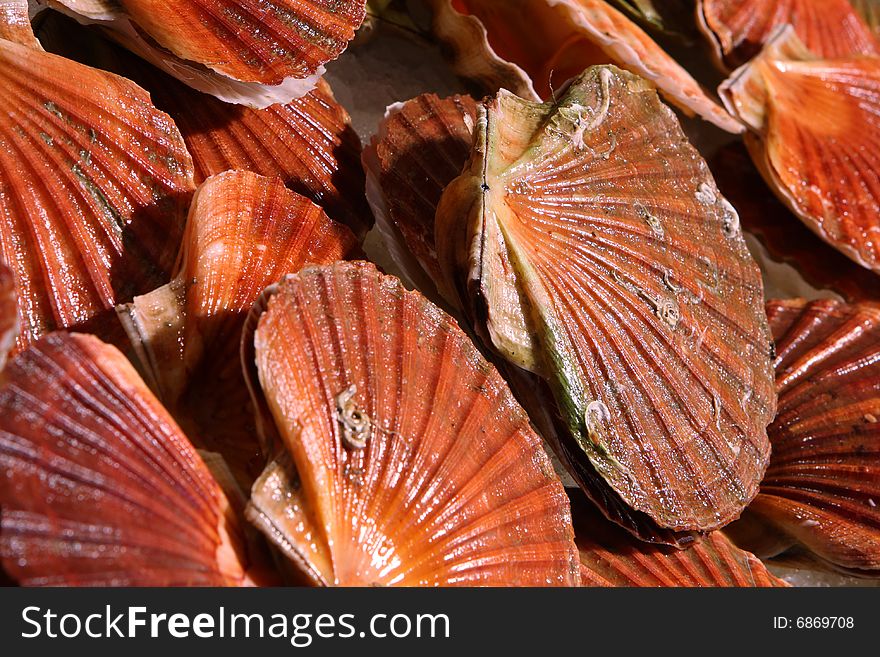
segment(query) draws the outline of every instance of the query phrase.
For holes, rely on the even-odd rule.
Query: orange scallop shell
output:
[[[242,329],[249,309],[267,286],[310,263],[326,263],[347,257],[358,249],[357,240],[347,228],[329,219],[317,205],[287,189],[279,179],[270,179],[248,172],[228,172],[209,178],[194,195],[177,272],[172,283],[138,298],[119,311],[150,385],[199,447],[221,453],[244,490],[248,488],[267,462],[257,439],[247,387],[242,375],[239,354]]]
[[[249,582],[242,538],[227,500],[184,435],[117,350],[88,335],[53,333],[37,341],[8,364],[0,394],[0,464],[6,474],[0,479],[0,559],[7,574],[22,585],[104,586],[241,585]]]
[[[581,564],[581,586],[600,587],[756,587],[787,586],[785,582],[773,576],[757,557],[736,547],[722,532],[712,532],[688,549],[679,550],[666,546],[648,544],[637,540],[629,533],[610,523],[592,507],[576,496],[572,496],[572,517]]]
[[[719,193],[704,162],[683,135],[674,116],[645,81],[613,67],[595,67],[573,82],[565,97],[541,106],[504,92],[480,105],[473,154],[462,175],[447,187],[437,211],[436,241],[448,291],[458,296],[483,335],[503,358],[548,380],[569,444],[568,457],[589,464],[630,507],[651,517],[659,526],[676,531],[710,531],[735,519],[756,493],[770,454],[765,428],[774,415],[775,399],[759,270],[746,249],[734,209]]]
[[[702,29],[716,50],[718,59],[728,68],[736,68],[755,56],[781,25],[790,24],[808,49],[822,58],[836,58],[859,54],[876,56],[880,54],[880,42],[848,0],[699,0],[698,11]]]
[[[20,324],[19,347],[56,328],[81,326],[96,319],[117,304],[166,281],[177,252],[192,188],[192,162],[180,135],[170,118],[153,107],[146,93],[129,81],[20,44],[0,40],[0,256],[13,270],[18,291]]]
[[[509,0],[502,2],[487,0],[431,0],[434,11],[434,30],[438,37],[451,45],[456,72],[481,82],[491,93],[503,87],[524,97],[550,98],[569,79],[579,74],[589,65],[613,63],[651,81],[669,101],[689,114],[696,114],[732,133],[741,133],[744,127],[708,95],[690,74],[673,59],[646,33],[622,13],[602,0]]]
[[[380,274],[371,263],[343,263],[307,268],[281,282],[256,330],[255,351],[261,385],[296,473],[295,478],[280,475],[276,466],[262,480],[282,503],[266,504],[273,496],[255,489],[250,516],[277,542],[296,555],[319,584],[354,585],[577,585],[578,569],[567,497],[527,419],[496,370],[486,362],[453,320],[419,294],[406,291],[398,279]]]
[[[764,525],[764,536],[779,533],[791,544],[798,544],[832,566],[875,577],[880,573],[880,304],[848,304],[827,300],[811,302],[792,300],[768,302],[767,309],[777,344],[777,385],[779,392],[779,414],[768,430],[774,452],[759,494],[747,511]]]
[[[850,302],[867,301],[880,301],[880,276],[858,265],[823,241],[801,223],[767,186],[754,166],[744,145],[737,143],[721,148],[709,163],[721,191],[737,209],[744,230],[758,237],[774,262],[791,264],[800,276],[816,289],[831,290]]]
[[[880,118],[880,57],[855,57],[831,60],[818,60],[805,49],[790,28],[783,28],[756,59],[736,72],[721,86],[722,95],[729,107],[743,119],[756,134],[747,139],[752,156],[767,181],[785,203],[819,236],[859,264],[880,273]]]
[[[361,237],[371,228],[372,221],[364,195],[364,175],[360,163],[361,145],[345,109],[337,103],[328,84],[322,79],[310,93],[287,104],[276,104],[262,110],[226,103],[192,89],[72,20],[54,12],[47,12],[38,22],[37,35],[44,47],[57,54],[127,77],[149,91],[156,106],[174,119],[193,158],[195,181],[198,185],[208,177],[229,170],[249,170],[264,176],[282,178],[289,188],[321,205],[331,217],[349,226]]]
[[[345,49],[365,15],[365,0],[209,0],[99,0],[57,0],[71,11],[96,20],[129,20],[151,41],[185,61],[197,63],[235,80],[272,85],[278,85],[288,78],[303,78],[317,73],[323,64],[337,57]]]

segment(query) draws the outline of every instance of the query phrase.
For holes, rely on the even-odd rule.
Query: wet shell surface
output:
[[[880,42],[849,0],[700,0],[698,10],[702,29],[716,50],[719,61],[729,69],[738,67],[756,55],[782,25],[789,24],[793,26],[798,36],[808,49],[820,58],[836,58],[854,55],[880,55]]]
[[[880,272],[880,141],[880,58],[858,57],[830,60],[817,60],[805,50],[790,28],[783,28],[755,60],[738,70],[721,88],[726,104],[747,123],[754,133],[747,140],[753,158],[767,181],[787,205],[819,236],[859,264]]]
[[[787,586],[784,582],[774,577],[757,557],[736,547],[721,531],[712,532],[688,549],[678,550],[668,546],[654,545],[637,540],[629,533],[609,522],[580,496],[572,494],[572,517],[581,564],[581,586],[600,587],[756,587]]]
[[[210,178],[195,192],[178,270],[173,281],[119,310],[149,383],[198,446],[222,454],[239,482],[247,489],[266,463],[256,433],[250,400],[239,358],[241,332],[248,312],[265,287],[309,263],[328,263],[348,256],[357,249],[357,238],[345,227],[329,219],[317,205],[287,189],[281,181],[246,172],[227,172]]]
[[[97,21],[129,21],[150,40],[185,61],[197,63],[234,80],[272,85],[279,85],[288,78],[305,78],[319,72],[323,64],[336,58],[345,48],[365,16],[365,0],[174,0],[57,0],[72,12]]]
[[[0,0],[0,40],[6,40],[34,47],[36,44],[29,18],[28,0]]]
[[[823,241],[806,227],[777,197],[768,187],[754,166],[744,144],[734,143],[721,149],[709,163],[720,189],[736,208],[744,231],[757,236],[774,262],[791,265],[801,277],[816,289],[832,291],[848,302],[869,301],[880,301],[880,275],[858,265]]]
[[[435,33],[450,44],[455,56],[454,66],[459,74],[475,79],[494,92],[502,87],[524,97],[552,98],[555,89],[564,88],[566,81],[578,75],[589,65],[613,63],[651,81],[669,101],[689,114],[696,114],[729,132],[740,133],[744,128],[703,90],[698,83],[647,34],[626,16],[602,0],[511,0],[503,2],[488,0],[433,0],[435,15]],[[474,18],[481,22],[485,38],[474,27]]]
[[[779,394],[779,414],[768,430],[774,451],[760,492],[747,511],[765,525],[764,534],[781,534],[781,547],[798,544],[833,566],[876,577],[880,574],[880,304],[849,305],[829,300],[810,302],[794,300],[768,302],[767,309],[777,346],[776,369]]]
[[[369,263],[338,263],[322,267],[309,267],[282,282],[259,321],[255,342],[260,382],[296,473],[294,478],[273,464],[253,492],[251,518],[307,569],[317,583],[345,585],[575,585],[580,580],[566,494],[527,419],[496,370],[485,361],[453,320],[417,293],[406,291],[397,279],[382,275]]]
[[[36,342],[7,365],[0,394],[0,464],[6,474],[0,479],[0,558],[7,574],[22,585],[103,586],[242,585],[247,579],[239,532],[225,497],[197,454],[121,353],[91,336],[54,333]]]
[[[81,326],[122,302],[166,282],[178,250],[193,184],[192,161],[172,120],[152,105],[147,93],[129,81],[23,45],[0,40],[0,256],[14,272],[19,302],[19,347],[56,328]]]
[[[462,175],[446,188],[437,212],[436,240],[448,294],[457,295],[482,334],[503,358],[546,379],[556,400],[571,458],[594,470],[631,509],[647,514],[658,526],[677,531],[711,531],[736,518],[755,494],[770,453],[765,429],[775,411],[769,332],[764,315],[760,274],[745,246],[734,209],[719,193],[704,162],[685,139],[676,120],[647,82],[613,67],[594,67],[575,80],[564,97],[542,106],[504,92],[480,105],[473,153]]]
[[[281,178],[289,188],[321,205],[331,217],[351,227],[361,237],[371,228],[371,216],[364,197],[364,177],[360,162],[360,140],[352,128],[346,111],[334,98],[329,86],[323,79],[305,96],[286,104],[276,104],[262,110],[226,103],[192,89],[71,20],[51,11],[39,21],[37,33],[44,47],[57,54],[128,77],[148,91],[157,107],[171,116],[180,130],[194,163],[196,184],[201,184],[207,177],[229,170],[249,170],[264,176]]]

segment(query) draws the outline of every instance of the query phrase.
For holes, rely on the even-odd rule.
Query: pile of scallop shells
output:
[[[65,0],[0,0],[0,580],[23,585],[784,586],[789,582],[867,582],[880,577],[880,7],[874,0]],[[363,120],[378,88],[425,91],[388,98],[380,120]],[[770,298],[780,273],[808,298]],[[422,75],[433,66],[444,85]],[[386,68],[401,80],[388,87]]]

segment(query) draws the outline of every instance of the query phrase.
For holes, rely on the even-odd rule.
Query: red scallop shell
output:
[[[700,0],[698,10],[702,29],[716,49],[719,59],[728,68],[736,68],[755,56],[780,26],[790,23],[809,50],[822,58],[836,58],[858,54],[880,56],[880,42],[848,0]]]
[[[255,338],[256,360],[262,387],[285,446],[296,469],[296,480],[278,476],[274,468],[265,475],[264,484],[281,495],[273,496],[255,489],[251,516],[279,543],[295,554],[319,583],[349,585],[568,585],[578,584],[577,553],[573,542],[568,501],[537,436],[496,370],[486,362],[452,319],[415,292],[407,292],[398,279],[380,274],[372,264],[343,263],[307,268],[283,281],[260,319]],[[303,526],[312,530],[306,541]]]
[[[6,474],[0,479],[0,557],[6,573],[22,585],[135,586],[195,585],[200,586],[242,585],[248,581],[242,537],[225,497],[177,425],[148,390],[126,359],[114,348],[90,336],[53,333],[36,342],[7,365],[0,394],[0,464]]]
[[[436,233],[439,257],[448,282],[500,356],[548,380],[568,443],[567,458],[589,465],[633,509],[649,515],[659,526],[676,531],[711,531],[735,519],[755,494],[770,453],[765,428],[776,408],[759,271],[744,245],[735,211],[719,193],[703,161],[681,133],[677,121],[645,81],[613,67],[595,67],[573,82],[566,96],[541,106],[504,92],[481,105],[473,154],[462,175],[446,189],[437,212]]]
[[[799,544],[832,566],[876,577],[880,571],[880,304],[848,304],[827,300],[811,302],[793,300],[768,302],[767,309],[777,345],[777,385],[779,392],[779,414],[768,430],[773,447],[772,458],[758,496],[749,507],[749,514],[771,528],[764,530],[765,535],[781,534],[790,543]]]
[[[859,264],[880,273],[880,139],[880,57],[855,57],[831,60],[817,60],[803,48],[790,28],[784,28],[768,45],[759,57],[736,72],[721,88],[726,102],[756,133],[747,140],[753,158],[767,181],[780,197],[816,234]]]
[[[192,187],[192,161],[171,118],[155,109],[144,91],[127,80],[26,46],[0,40],[0,256],[14,272],[18,294],[20,326],[19,347],[56,328],[83,326],[120,303],[165,282],[176,258]]]
[[[333,218],[349,226],[362,238],[371,227],[372,219],[364,195],[364,175],[360,163],[361,145],[344,108],[336,102],[328,84],[321,79],[311,92],[287,104],[276,104],[262,110],[226,103],[189,87],[72,20],[54,12],[48,12],[40,17],[37,34],[43,45],[52,52],[131,79],[149,92],[156,106],[174,119],[193,158],[195,182],[200,185],[207,177],[229,170],[249,170],[264,176],[282,178],[289,188],[319,204]]]
[[[365,0],[173,0],[101,0],[97,2],[78,0],[57,0],[73,12],[97,20],[129,20],[151,41],[185,61],[197,63],[235,80],[277,85],[287,78],[304,78],[318,72],[323,64],[336,58],[346,47],[365,16]]]
[[[858,265],[831,247],[803,225],[766,185],[753,164],[745,147],[740,142],[721,148],[709,163],[720,189],[737,209],[743,229],[759,238],[774,261],[791,264],[800,276],[816,289],[831,290],[850,302],[867,301],[880,301],[880,276]]]
[[[197,446],[222,454],[239,482],[246,491],[265,465],[266,458],[259,445],[239,357],[242,329],[248,312],[265,287],[307,264],[332,262],[357,252],[358,242],[347,228],[329,219],[317,205],[287,189],[281,181],[242,171],[225,173],[209,178],[194,195],[177,272],[172,283],[137,299],[119,312],[151,385]]]
[[[572,517],[581,564],[581,586],[602,587],[757,587],[786,586],[785,582],[773,576],[757,557],[736,547],[722,532],[712,532],[688,549],[679,550],[666,546],[648,544],[637,540],[629,533],[610,523],[586,502],[572,495]]]

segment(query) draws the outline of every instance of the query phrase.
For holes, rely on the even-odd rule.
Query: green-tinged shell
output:
[[[436,244],[448,296],[457,296],[483,335],[502,357],[547,379],[556,401],[570,457],[597,473],[617,496],[662,527],[678,531],[711,531],[735,519],[756,493],[770,454],[765,430],[775,411],[769,328],[764,315],[760,272],[745,247],[734,208],[720,195],[702,158],[686,140],[676,120],[646,81],[613,67],[591,67],[555,103],[537,104],[503,92],[479,105],[473,151],[462,175],[447,187],[437,212]]]

